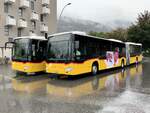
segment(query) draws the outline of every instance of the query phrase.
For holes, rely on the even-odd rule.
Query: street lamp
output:
[[[64,10],[67,6],[71,5],[71,3],[69,3],[65,5],[62,10],[58,19],[58,24],[59,26],[59,22],[61,18],[62,14]]]

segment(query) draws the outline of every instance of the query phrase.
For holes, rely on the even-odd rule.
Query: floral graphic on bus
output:
[[[115,66],[114,65],[114,53],[111,51],[107,51],[106,54],[106,58],[105,62],[108,68]]]
[[[119,48],[117,47],[116,46],[115,51],[107,51],[106,54],[106,58],[105,63],[107,67],[108,68],[109,68],[113,67],[119,63]]]
[[[115,48],[114,57],[114,65],[118,64],[119,58],[119,48],[117,47]]]

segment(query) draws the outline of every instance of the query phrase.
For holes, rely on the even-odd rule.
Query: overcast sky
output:
[[[137,17],[139,12],[143,12],[145,10],[150,10],[150,0],[59,0],[57,1],[58,5],[58,14],[59,16],[60,12],[64,5],[70,2],[73,3],[65,9],[63,13],[63,16],[67,16],[77,18],[83,19],[96,21],[101,23],[103,22],[107,22],[117,20],[130,21],[134,22],[136,18]]]

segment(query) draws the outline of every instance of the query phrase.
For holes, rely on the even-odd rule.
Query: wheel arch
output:
[[[99,71],[99,65],[98,61],[94,61],[92,64],[93,67],[94,64],[97,65]]]

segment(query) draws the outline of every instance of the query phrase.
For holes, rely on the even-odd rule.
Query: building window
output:
[[[34,33],[34,31],[32,30],[30,30],[30,33]]]
[[[34,1],[31,1],[31,9],[34,10]]]
[[[14,19],[15,19],[15,17],[10,15],[8,15],[9,18]]]
[[[21,29],[18,29],[18,37],[22,36],[21,35]]]
[[[30,30],[29,32],[29,36],[30,34],[31,36],[36,34],[35,33],[33,30]]]
[[[4,4],[4,12],[7,13],[9,12],[9,8],[8,4]]]
[[[23,9],[21,8],[18,9],[18,14],[19,16],[23,16]]]
[[[8,40],[9,42],[13,42],[13,38],[9,37]]]
[[[43,22],[44,20],[43,16],[44,17],[41,13],[40,17],[40,21]]]
[[[32,28],[36,29],[36,22],[34,21],[32,21]]]
[[[10,27],[6,26],[4,28],[5,35],[7,35],[8,37],[9,33],[9,28]]]

